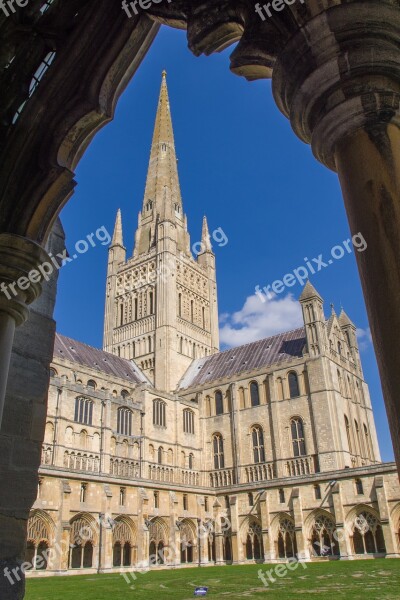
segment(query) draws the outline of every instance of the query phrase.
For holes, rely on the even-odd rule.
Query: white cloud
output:
[[[263,303],[257,295],[249,296],[240,310],[231,314],[226,312],[220,316],[220,339],[222,344],[227,347],[234,347],[265,338],[276,334],[294,329],[303,325],[302,311],[299,302],[290,294],[280,299],[275,295],[270,299],[265,298]]]
[[[372,338],[370,328],[363,329],[359,327],[356,331],[356,333],[357,337],[360,351],[364,351],[368,349],[371,344],[372,346]]]

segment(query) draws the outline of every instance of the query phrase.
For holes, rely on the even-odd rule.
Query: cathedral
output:
[[[31,576],[40,575],[130,571],[134,569],[254,562],[283,562],[294,556],[306,561],[400,556],[400,488],[395,464],[381,462],[371,402],[360,359],[355,326],[344,311],[325,317],[322,297],[308,281],[299,298],[303,316],[303,327],[221,352],[219,342],[216,264],[206,218],[203,222],[200,250],[194,258],[181,196],[166,77],[163,73],[142,209],[139,214],[132,257],[126,255],[121,214],[117,214],[113,237],[109,250],[105,302],[103,350],[57,334],[51,368],[47,420],[37,497],[29,518],[26,561]]]

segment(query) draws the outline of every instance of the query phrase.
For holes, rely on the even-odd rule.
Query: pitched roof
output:
[[[54,349],[54,361],[58,358],[62,358],[81,365],[95,369],[103,373],[127,380],[135,384],[146,383],[150,383],[134,362],[95,348],[56,333]]]
[[[285,362],[291,359],[301,357],[306,343],[305,328],[300,328],[292,331],[283,333],[258,341],[251,343],[193,361],[191,365],[183,377],[179,385],[179,389],[185,389],[214,381],[218,379],[237,375],[244,372]]]

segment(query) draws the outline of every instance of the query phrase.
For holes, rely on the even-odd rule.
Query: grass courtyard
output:
[[[400,600],[400,560],[392,559],[376,559],[376,560],[328,562],[299,565],[296,570],[287,572],[282,578],[272,574],[276,582],[265,587],[257,575],[259,569],[266,571],[277,565],[254,565],[232,566],[153,571],[143,574],[137,574],[137,579],[131,582],[132,588],[120,574],[59,577],[52,577],[40,579],[28,579],[26,600],[120,600],[132,598],[140,600],[192,600],[196,586],[209,586],[208,598],[228,598],[234,600],[249,598],[266,598],[274,600],[301,598],[383,600]]]

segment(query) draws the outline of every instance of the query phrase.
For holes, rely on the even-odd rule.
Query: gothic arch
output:
[[[352,550],[355,555],[362,554],[381,554],[386,553],[386,548],[379,514],[376,510],[369,506],[364,504],[360,504],[352,508],[347,515],[345,520],[347,528],[351,532],[350,536],[352,544]]]
[[[252,515],[250,515],[245,517],[240,526],[240,538],[243,548],[243,553],[247,560],[252,560],[260,562],[264,560],[264,551],[262,533],[262,525],[260,519]]]
[[[113,533],[113,567],[128,567],[137,563],[137,529],[133,521],[129,517],[123,516],[119,516],[114,520]]]
[[[70,542],[69,567],[72,569],[92,568],[94,566],[95,550],[98,544],[98,536],[99,526],[94,517],[88,513],[78,513],[70,522],[71,527],[70,534]]]
[[[55,525],[51,517],[45,511],[39,510],[33,510],[30,515],[28,520],[27,543],[25,555],[25,561],[31,564],[31,569],[38,570],[46,570],[48,567],[48,558],[47,551],[50,549],[54,542]]]
[[[148,523],[149,535],[149,562],[150,566],[158,564],[163,564],[166,562],[165,557],[165,549],[168,545],[169,535],[169,528],[166,522],[160,517],[155,517]]]
[[[194,563],[194,554],[193,550],[197,545],[197,534],[196,527],[193,522],[189,519],[183,519],[180,523],[179,529],[180,533],[180,559],[182,564],[190,563]]]
[[[271,524],[271,531],[272,531],[276,557],[279,558],[286,559],[294,557],[297,555],[297,544],[295,530],[295,523],[293,518],[287,513],[279,513],[273,520]]]
[[[309,514],[304,523],[304,528],[309,545],[311,557],[321,556],[325,557],[330,556],[340,556],[339,543],[337,538],[335,516],[327,511],[318,509]]]

